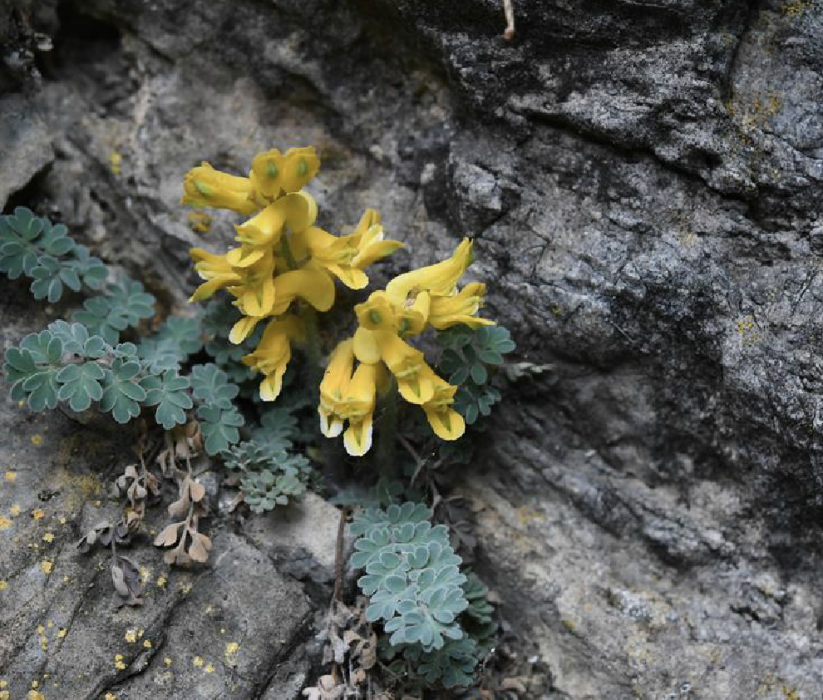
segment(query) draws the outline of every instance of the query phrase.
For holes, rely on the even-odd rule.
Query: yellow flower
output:
[[[206,206],[233,210],[239,213],[248,215],[256,211],[260,208],[254,201],[254,189],[251,179],[232,175],[216,170],[207,162],[202,162],[201,166],[195,167],[185,176],[184,185],[184,195],[181,200],[181,204],[199,207]]]
[[[302,269],[290,271],[278,276],[275,280],[275,292],[276,300],[271,313],[277,315],[284,313],[295,298],[303,299],[317,310],[323,312],[327,311],[332,307],[335,297],[335,291],[334,284],[324,272],[307,265]]]
[[[273,247],[278,244],[287,225],[293,231],[298,232],[306,229],[313,224],[317,216],[317,204],[313,197],[305,193],[297,192],[285,196],[267,206],[257,215],[243,224],[235,227],[238,241],[247,246],[268,246]]]
[[[387,296],[396,303],[404,304],[407,298],[414,292],[427,291],[433,296],[451,296],[455,291],[457,282],[463,274],[472,260],[472,242],[466,237],[459,245],[451,257],[444,261],[400,275],[391,280],[386,288]]]
[[[235,304],[245,316],[263,317],[271,313],[276,300],[276,294],[274,274],[275,263],[274,257],[269,250],[259,256],[255,254],[242,258],[242,249],[234,249],[227,253],[226,258],[240,274],[242,280],[241,284],[230,286],[229,291],[238,298]],[[246,263],[250,259],[255,260],[250,264]]]
[[[401,248],[404,244],[391,240],[384,240],[384,233],[383,228],[380,224],[380,215],[375,209],[367,209],[355,230],[353,236],[359,236],[358,245],[358,251],[351,264],[361,270]]]
[[[195,268],[199,276],[206,281],[194,292],[189,301],[194,302],[209,298],[218,290],[241,282],[242,278],[234,269],[225,256],[216,255],[200,248],[194,248],[190,250],[190,255],[195,262]]]
[[[399,331],[402,308],[390,301],[384,291],[376,291],[371,294],[366,302],[354,306],[360,328],[371,331],[382,330],[395,332]]]
[[[336,276],[343,284],[353,289],[363,289],[368,283],[368,278],[363,271],[366,267],[399,249],[403,244],[397,241],[383,241],[383,228],[379,224],[379,214],[370,208],[364,215],[354,232],[350,235],[337,237],[318,228],[314,227],[307,229],[304,235],[305,245],[314,262]]]
[[[344,445],[348,454],[352,456],[362,456],[370,449],[372,442],[373,422],[379,366],[373,365],[360,364],[352,377],[344,400],[340,405],[339,414],[342,419],[348,420],[348,427],[344,434]]]
[[[354,362],[353,339],[348,339],[338,344],[331,356],[320,385],[320,402],[318,410],[323,435],[330,438],[339,436],[343,430],[344,420],[340,415],[340,406],[347,394],[352,375]]]
[[[282,190],[288,193],[300,191],[318,172],[320,165],[320,161],[313,147],[291,148],[283,155],[279,150],[275,149],[259,154],[253,159],[250,177],[256,191],[264,197],[270,200],[276,199]]]
[[[440,331],[458,324],[463,324],[475,329],[483,325],[494,325],[493,321],[477,317],[476,315],[483,303],[483,298],[485,294],[485,283],[469,283],[460,292],[452,296],[437,296],[432,298],[428,318],[429,324]]]
[[[412,347],[392,332],[383,330],[373,331],[361,328],[355,333],[353,347],[355,355],[360,362],[373,365],[382,360],[397,380],[401,396],[410,403],[421,405],[432,399],[434,392],[434,384],[432,378],[436,376],[425,360],[422,352]]]
[[[451,441],[460,438],[465,432],[465,422],[462,416],[453,409],[454,396],[458,387],[451,385],[436,375],[431,378],[434,389],[433,397],[422,406],[430,425],[437,436],[444,440]]]
[[[288,316],[269,323],[255,351],[242,358],[243,363],[263,373],[265,377],[260,386],[260,396],[263,401],[272,401],[276,399],[282,388],[282,380],[291,356],[291,340],[303,338],[303,323],[297,316]]]

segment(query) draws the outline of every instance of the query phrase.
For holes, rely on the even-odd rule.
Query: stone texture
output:
[[[820,402],[823,223],[820,210],[823,160],[823,8],[808,0],[516,1],[518,32],[513,44],[502,41],[503,15],[498,0],[432,3],[415,0],[326,0],[182,4],[169,1],[95,1],[41,6],[39,21],[55,36],[35,101],[55,152],[50,166],[25,194],[27,202],[62,219],[101,253],[140,273],[168,305],[183,299],[193,282],[185,270],[185,250],[195,239],[177,202],[182,174],[202,159],[239,172],[263,146],[316,143],[324,153],[324,168],[313,189],[327,223],[355,222],[366,205],[380,208],[388,230],[409,243],[411,256],[398,256],[385,271],[443,256],[465,231],[477,237],[476,276],[490,281],[489,311],[515,332],[520,360],[553,364],[551,376],[514,386],[462,491],[476,503],[481,570],[504,598],[504,612],[524,654],[536,654],[547,671],[546,697],[554,700],[698,698],[816,698],[821,691],[819,518],[823,509]],[[37,656],[36,620],[22,598],[4,598],[2,610],[20,626],[2,634],[3,664],[29,668]],[[36,556],[16,550],[0,554],[4,566],[40,586]],[[231,235],[231,216],[218,215],[207,242],[220,247]],[[255,693],[272,677],[263,663],[251,660]],[[132,682],[162,677],[157,654]],[[3,310],[4,322],[23,314],[20,293]],[[26,434],[18,430],[2,453],[23,450]],[[57,605],[80,605],[82,590],[75,587]],[[90,646],[105,646],[108,632],[89,630]],[[6,185],[18,190],[42,164]],[[123,157],[119,175],[109,165],[113,150]],[[101,465],[91,459],[82,468],[92,475]],[[57,436],[61,418],[43,425]],[[269,659],[286,659],[289,643]],[[247,540],[246,563],[258,556]]]

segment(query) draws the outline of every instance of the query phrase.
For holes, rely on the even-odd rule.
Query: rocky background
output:
[[[168,307],[182,302],[193,286],[185,251],[196,240],[219,246],[230,238],[232,216],[217,215],[209,238],[193,233],[178,202],[183,174],[201,160],[242,173],[258,150],[310,143],[322,149],[323,169],[312,187],[326,225],[354,224],[367,205],[381,209],[388,232],[410,245],[388,268],[428,263],[448,252],[465,232],[475,236],[479,263],[472,270],[491,287],[487,312],[514,331],[520,360],[552,365],[552,371],[510,389],[482,455],[459,487],[472,505],[480,572],[502,599],[509,653],[519,655],[526,698],[545,700],[813,700],[823,696],[821,516],[823,512],[822,324],[823,291],[823,4],[813,0],[515,0],[517,35],[507,44],[500,0],[244,0],[200,2],[165,0],[0,0],[0,205],[26,204],[63,222],[98,254],[137,273]],[[317,497],[275,521],[252,518],[243,529],[217,524],[212,566],[200,573],[169,572],[151,546],[135,548],[149,591],[144,609],[115,611],[103,561],[77,554],[74,542],[109,506],[103,487],[130,459],[118,442],[58,414],[35,416],[11,403],[4,388],[0,424],[0,676],[14,699],[33,689],[48,698],[295,698],[310,674],[315,620],[327,603],[338,511]],[[1,337],[9,345],[60,313],[31,303],[24,285],[3,282]]]

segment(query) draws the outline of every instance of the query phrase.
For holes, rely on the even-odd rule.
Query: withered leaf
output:
[[[111,574],[114,587],[118,595],[120,605],[138,606],[143,604],[143,600],[140,596],[141,592],[141,588],[139,578],[139,570],[136,564],[128,558],[117,555],[113,557],[111,565]]]
[[[192,560],[203,563],[207,561],[212,545],[210,538],[198,532],[189,530],[192,537],[192,543],[189,548],[188,553]]]
[[[171,524],[165,527],[156,537],[154,541],[154,545],[160,547],[166,547],[174,545],[178,539],[178,530],[185,524],[184,521],[180,521]]]
[[[196,502],[200,502],[204,497],[206,492],[204,486],[199,482],[189,479],[189,487],[188,485],[190,496],[192,501]]]

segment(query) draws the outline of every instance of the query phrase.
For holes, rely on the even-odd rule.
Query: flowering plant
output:
[[[356,291],[370,284],[365,269],[403,246],[401,242],[385,239],[378,212],[368,208],[351,234],[337,236],[316,226],[318,210],[315,199],[303,189],[319,171],[320,161],[313,147],[259,153],[253,160],[248,178],[219,172],[206,162],[190,171],[185,178],[183,203],[199,207],[225,208],[253,217],[235,227],[238,246],[220,255],[196,247],[190,252],[203,283],[193,294],[190,301],[206,300],[222,288],[234,297],[233,305],[243,314],[228,334],[232,343],[241,344],[262,320],[267,324],[254,351],[242,357],[242,362],[264,376],[259,389],[261,400],[274,401],[280,394],[294,343],[319,344],[315,312],[328,312],[335,303],[335,280]],[[439,376],[409,340],[432,328],[441,331],[460,325],[475,329],[494,323],[477,315],[484,301],[485,285],[475,281],[458,290],[458,283],[472,261],[472,242],[465,238],[449,259],[399,275],[352,309],[359,324],[352,337],[340,341],[332,351],[319,390],[320,431],[329,438],[343,434],[345,449],[352,457],[365,455],[371,449],[376,397],[397,391],[405,401],[421,407],[435,436],[452,442],[465,433],[465,420],[453,407],[458,388]],[[315,346],[310,354],[319,355]]]

